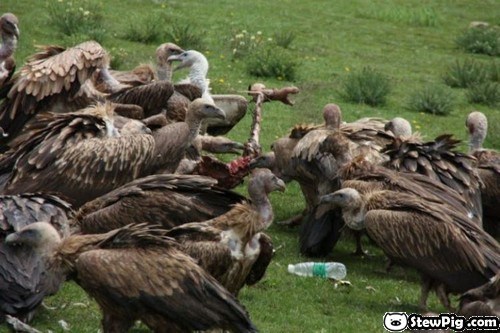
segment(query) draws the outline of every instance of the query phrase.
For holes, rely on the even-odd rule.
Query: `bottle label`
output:
[[[325,263],[314,263],[313,268],[313,276],[317,276],[321,277],[326,278],[326,267]]]

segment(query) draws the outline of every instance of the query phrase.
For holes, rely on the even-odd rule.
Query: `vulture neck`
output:
[[[485,137],[485,134],[478,130],[477,130],[470,136],[469,143],[469,152],[472,152],[477,150],[481,150],[482,148]]]
[[[12,56],[17,46],[17,39],[14,35],[3,33],[2,34],[2,45],[0,48],[0,61],[2,61],[6,59],[7,58]]]
[[[199,116],[188,111],[186,115],[186,117],[185,121],[189,129],[189,135],[186,141],[188,145],[192,143],[196,138],[199,135],[201,127],[202,120]]]
[[[114,93],[122,89],[123,87],[109,72],[107,68],[102,68],[101,71],[102,78],[104,85],[108,88],[107,92],[112,93]]]
[[[164,61],[160,61],[157,65],[157,72],[158,80],[161,81],[172,82],[173,70],[171,62]]]
[[[191,83],[192,84],[200,88],[202,92],[202,96],[208,93],[208,85],[206,77],[208,72],[208,67],[209,69],[208,62],[204,59],[194,63],[191,67],[190,71],[188,76]]]
[[[259,214],[261,218],[264,225],[264,228],[268,228],[272,222],[274,217],[272,206],[267,194],[263,188],[257,184],[250,184],[248,190],[253,205]]]

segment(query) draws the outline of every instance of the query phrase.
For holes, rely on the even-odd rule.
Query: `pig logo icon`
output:
[[[406,328],[407,324],[407,318],[406,313],[402,312],[389,312],[384,315],[384,327],[389,331],[394,332],[398,332],[402,331]]]

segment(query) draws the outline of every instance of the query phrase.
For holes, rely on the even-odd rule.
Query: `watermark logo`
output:
[[[407,326],[407,317],[406,313],[402,312],[389,312],[384,314],[384,326],[388,331],[395,332],[399,332],[404,330]]]
[[[404,312],[388,312],[384,314],[383,323],[384,327],[387,331],[394,332],[400,332],[406,329],[413,330],[418,330],[441,329],[445,330],[450,329],[458,332],[465,330],[498,331],[500,328],[500,319],[494,316],[488,317],[475,317],[467,318],[451,313],[445,313],[433,316],[425,316],[415,313],[408,315]]]

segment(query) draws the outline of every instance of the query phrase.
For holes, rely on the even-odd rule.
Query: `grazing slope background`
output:
[[[469,54],[458,48],[454,40],[464,33],[471,21],[486,21],[492,24],[500,24],[500,2],[494,0],[478,1],[463,0],[435,1],[399,0],[374,2],[369,0],[309,1],[175,1],[109,0],[101,2],[56,0],[52,1],[1,0],[0,13],[12,12],[19,16],[21,35],[16,57],[19,70],[27,56],[35,52],[35,45],[48,44],[73,45],[89,38],[96,38],[113,56],[112,66],[117,69],[130,69],[141,63],[154,63],[154,51],[160,43],[172,41],[187,49],[194,48],[205,53],[210,63],[209,75],[213,93],[244,93],[250,83],[263,82],[268,88],[295,85],[301,89],[293,108],[276,102],[265,104],[261,137],[262,149],[267,152],[273,140],[286,134],[295,123],[322,123],[321,109],[326,103],[335,102],[341,106],[345,121],[367,116],[390,118],[397,116],[405,117],[430,140],[445,131],[466,140],[464,123],[466,115],[474,109],[483,111],[490,119],[489,136],[484,146],[500,149],[499,108],[468,104],[466,89],[450,89],[454,107],[446,117],[406,109],[410,95],[427,86],[444,85],[443,77],[454,63],[470,60],[487,65],[500,61],[487,55]],[[310,260],[298,255],[298,229],[291,229],[274,224],[270,229],[276,249],[276,254],[264,280],[255,286],[243,289],[239,297],[262,332],[383,332],[382,317],[386,311],[416,312],[419,294],[419,278],[413,271],[396,268],[388,274],[384,273],[385,257],[374,245],[366,244],[373,257],[353,257],[354,243],[352,239],[343,238],[327,260],[343,262],[347,267],[351,287],[335,286],[333,282],[316,278],[301,278],[287,273],[287,264]],[[47,309],[41,309],[31,325],[43,331],[63,332],[58,322],[61,318],[68,323],[71,332],[97,332],[100,327],[100,313],[95,303],[74,283],[68,283],[57,295],[46,300]],[[349,103],[341,98],[344,79],[368,66],[387,76],[391,89],[385,105],[375,107]],[[298,185],[291,183],[284,194],[271,194],[277,222],[300,212],[305,207]],[[282,69],[270,77],[255,77],[250,74],[255,56],[260,51],[268,56],[271,69]],[[251,116],[249,112],[244,119],[228,136],[243,142],[248,138]],[[434,312],[445,312],[433,294],[428,305]],[[50,23],[52,17],[61,22],[68,17],[66,28]],[[275,45],[276,40],[287,47],[284,51]],[[133,332],[147,331],[143,326],[138,325]],[[244,53],[254,45],[254,56]],[[175,79],[183,78],[187,73],[175,73]],[[96,25],[85,25],[97,17]],[[245,185],[237,189],[246,194]],[[6,327],[0,327],[0,332],[7,332]]]

